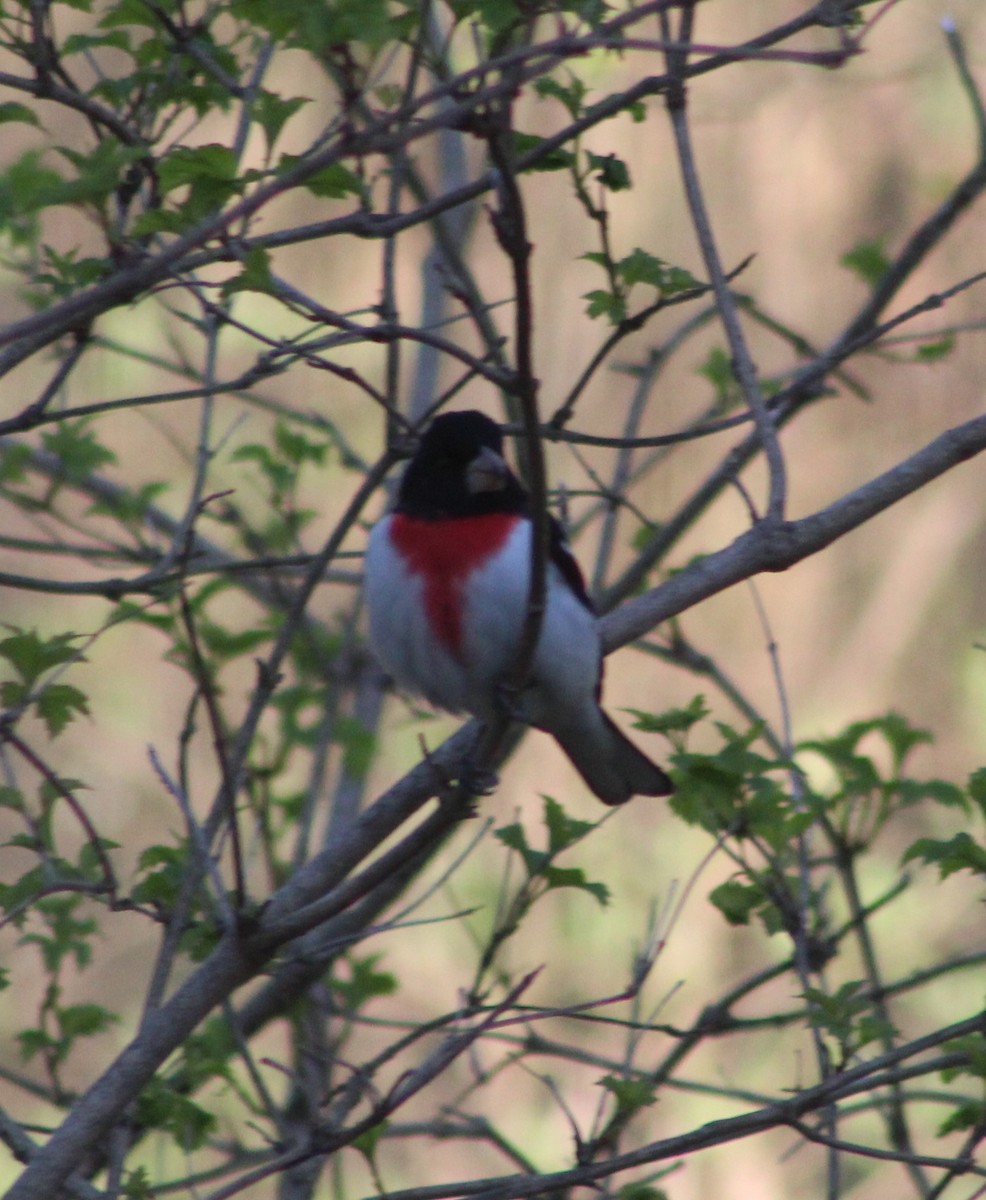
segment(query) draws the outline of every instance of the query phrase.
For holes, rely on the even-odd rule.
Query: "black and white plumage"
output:
[[[478,412],[454,412],[437,417],[428,428],[401,481],[394,510],[373,527],[365,561],[365,590],[372,644],[379,659],[400,686],[417,693],[437,707],[489,719],[498,711],[498,687],[515,661],[527,611],[530,574],[532,525],[528,495],[503,459],[501,431],[493,421]],[[595,795],[606,804],[619,805],[636,794],[665,795],[673,791],[670,779],[617,728],[599,705],[602,659],[597,619],[559,525],[552,520],[544,614],[527,685],[516,702],[521,718],[553,735]]]

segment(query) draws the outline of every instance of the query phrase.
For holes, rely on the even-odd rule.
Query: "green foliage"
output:
[[[296,46],[318,56],[329,54],[337,48],[351,42],[373,54],[394,38],[408,36],[414,27],[416,11],[413,5],[405,4],[392,5],[386,0],[333,0],[333,4],[315,5],[302,0],[284,0],[274,5],[267,0],[231,0],[231,12],[289,45]]]
[[[151,845],[144,849],[139,859],[137,880],[132,891],[132,897],[136,903],[152,905],[168,912],[175,904],[181,892],[188,862],[188,849],[184,846]]]
[[[367,197],[366,187],[359,175],[341,163],[335,163],[305,175],[301,186],[319,198],[328,199],[341,199],[351,196],[363,199]],[[283,154],[280,159],[279,170],[283,172],[291,171],[306,162],[302,156]]]
[[[79,652],[77,648],[78,635],[71,633],[58,634],[44,639],[37,630],[18,629],[8,626],[14,629],[8,636],[0,640],[0,656],[12,666],[27,689],[33,687],[45,673],[60,665],[79,660]]]
[[[980,1033],[956,1039],[947,1043],[944,1048],[946,1052],[960,1057],[960,1064],[941,1071],[942,1083],[951,1084],[958,1080],[971,1080],[978,1088],[980,1095],[956,1102],[950,1113],[939,1125],[937,1133],[940,1138],[955,1132],[971,1132],[976,1136],[986,1123],[986,1038]]]
[[[77,647],[78,635],[67,633],[45,638],[36,630],[15,629],[8,636],[0,640],[0,658],[12,667],[18,678],[0,681],[0,701],[6,709],[32,708],[44,723],[51,737],[57,736],[79,715],[89,715],[88,701],[85,693],[72,684],[57,680],[42,681],[45,675],[69,663],[83,660]]]
[[[919,344],[915,352],[915,360],[924,363],[934,363],[949,357],[956,345],[956,338],[950,334],[939,338]]]
[[[652,12],[590,0],[453,0],[430,9],[410,0],[231,0],[214,6],[140,0],[17,2],[0,19],[8,65],[0,114],[10,145],[0,171],[0,228],[5,274],[19,286],[0,362],[13,375],[0,450],[1,549],[39,614],[0,631],[0,845],[11,1043],[22,1064],[8,1075],[1,1134],[16,1155],[45,1156],[48,1130],[107,1091],[109,1043],[132,1052],[163,1009],[183,1021],[198,993],[208,1000],[141,1092],[121,1095],[116,1128],[98,1132],[73,1165],[69,1190],[111,1186],[137,1200],[166,1191],[239,1191],[290,1160],[301,1178],[324,1157],[340,1195],[359,1187],[340,1148],[357,1149],[378,1193],[414,1188],[414,1146],[451,1138],[500,1153],[521,1180],[558,1159],[625,1200],[665,1200],[654,1179],[598,1174],[679,1127],[675,1089],[703,1091],[730,1113],[800,1091],[802,1081],[875,1062],[925,1020],[921,988],[976,964],[973,909],[965,946],[904,958],[908,927],[875,919],[905,888],[980,888],[986,872],[986,767],[962,785],[918,776],[911,757],[930,737],[895,712],[789,747],[727,680],[687,659],[680,622],[654,652],[721,689],[742,715],[730,724],[707,695],[660,713],[632,710],[637,728],[669,744],[676,795],[589,821],[555,799],[504,822],[486,842],[437,754],[379,800],[378,751],[402,760],[410,736],[379,721],[387,689],[366,652],[357,576],[377,496],[351,511],[387,427],[394,459],[414,432],[404,397],[441,405],[469,385],[523,400],[520,267],[530,267],[535,331],[573,315],[542,301],[555,281],[539,273],[546,222],[564,222],[566,254],[591,276],[568,394],[552,427],[584,430],[581,395],[603,389],[608,432],[682,431],[682,445],[622,446],[616,472],[584,445],[573,455],[572,528],[613,520],[614,557],[596,581],[608,601],[716,560],[692,531],[730,482],[755,493],[757,469],[704,441],[653,504],[644,487],[652,464],[693,447],[708,412],[748,417],[706,284],[670,260],[665,226],[639,233],[653,203],[653,128],[671,96]],[[804,333],[751,297],[735,297],[739,317],[782,347],[762,385],[779,423],[840,386],[857,393],[851,363],[825,361]],[[952,1039],[930,1128],[972,1140],[983,1127],[983,1037]],[[729,938],[709,977],[720,992],[701,996],[662,970],[665,943],[693,932]],[[853,1094],[845,1112],[886,1117],[891,1157],[926,1120],[894,1086]],[[511,188],[491,170],[493,140],[518,167],[531,262],[488,257],[506,249]],[[570,1163],[524,1118],[528,1085],[572,1123]],[[842,263],[873,288],[896,266],[882,240],[853,247]],[[959,323],[895,355],[930,371],[960,346]],[[424,257],[445,310],[415,329],[413,272]],[[611,564],[667,535],[669,544],[624,587]],[[650,389],[674,354],[698,407]],[[317,910],[312,929],[265,942],[271,912],[292,923]],[[290,910],[280,901],[314,863],[322,873]],[[312,565],[329,535],[343,548],[318,580]],[[673,879],[653,864],[652,841],[674,846]],[[695,50],[692,92],[718,58]],[[43,633],[49,603],[64,608],[61,633]],[[99,787],[74,778],[91,754]],[[597,1082],[594,1128],[582,1130],[586,1104]],[[101,832],[111,819],[126,831],[122,848]],[[631,878],[623,848],[643,853]],[[848,324],[856,347],[874,330]]]
[[[697,695],[686,705],[679,708],[673,708],[657,714],[644,712],[636,709],[629,709],[635,718],[634,727],[644,732],[664,734],[676,748],[684,749],[688,732],[711,713],[703,695]]]
[[[505,34],[524,18],[524,10],[518,0],[450,0],[450,8],[458,20],[473,18],[491,34],[495,37]]]
[[[60,896],[46,896],[39,898],[33,909],[40,919],[40,928],[24,933],[20,940],[22,945],[35,945],[40,952],[45,970],[52,975],[57,975],[69,959],[80,969],[88,966],[92,957],[92,943],[100,928],[94,917],[78,915],[83,908],[82,896],[69,894]]]
[[[540,148],[549,146],[549,139],[515,130],[513,134],[513,150],[516,158],[529,154],[536,157],[532,165],[527,169],[531,172],[551,172],[571,168],[576,160],[570,150],[562,148],[547,148],[544,153],[540,153]]]
[[[899,810],[929,800],[946,807],[965,808],[967,803],[963,789],[943,780],[917,780],[901,775],[913,749],[930,741],[929,732],[913,727],[901,714],[889,713],[882,717],[853,723],[834,738],[806,740],[798,747],[801,755],[819,755],[835,774],[836,782],[826,806],[827,814],[848,850],[869,845],[890,818]],[[880,764],[883,758],[888,760],[885,767]]]
[[[840,260],[841,265],[852,271],[864,282],[871,286],[875,286],[883,276],[890,264],[882,238],[859,243],[843,255]]]
[[[0,102],[0,124],[7,123],[25,123],[37,126],[41,123],[32,109],[26,105],[15,101]]]
[[[605,316],[611,324],[618,324],[629,315],[628,298],[633,288],[639,285],[647,285],[655,290],[657,299],[669,298],[698,285],[697,281],[684,269],[667,263],[639,247],[620,260],[612,260],[606,251],[589,251],[580,257],[603,267],[611,278],[610,289],[596,289],[584,295],[590,302],[586,311],[590,317]]]
[[[126,526],[139,529],[151,506],[162,496],[168,492],[170,485],[167,481],[152,481],[133,490],[122,490],[94,501],[90,507],[90,513],[111,516]]]
[[[918,859],[927,864],[937,866],[942,880],[957,871],[966,870],[986,878],[986,847],[976,841],[967,833],[963,831],[946,840],[930,838],[921,838],[914,842],[904,854],[904,862]]]
[[[809,1020],[812,1026],[832,1038],[838,1048],[838,1063],[843,1066],[871,1042],[892,1036],[896,1032],[886,1021],[873,1013],[872,997],[866,994],[864,980],[851,980],[832,991],[813,988],[806,989],[805,998],[808,1003]]]
[[[251,464],[258,472],[268,510],[268,522],[262,529],[249,533],[249,540],[259,540],[275,551],[289,551],[295,547],[299,535],[317,514],[313,509],[297,506],[296,501],[306,468],[321,468],[327,464],[330,443],[324,439],[314,440],[299,430],[290,428],[285,422],[279,420],[274,427],[272,443],[249,442],[239,447],[230,455],[233,462]]]
[[[497,829],[495,835],[503,844],[519,855],[526,872],[525,887],[534,892],[559,888],[574,888],[585,891],[605,906],[609,901],[609,889],[602,883],[590,881],[582,868],[560,867],[555,864],[555,859],[587,836],[595,826],[591,823],[574,819],[567,815],[561,805],[549,797],[544,797],[543,819],[548,845],[542,850],[535,849],[529,844],[526,832],[521,824],[515,823]]]
[[[189,1152],[201,1147],[216,1127],[217,1121],[215,1114],[209,1112],[186,1095],[170,1086],[163,1080],[155,1078],[144,1088],[137,1100],[135,1118],[141,1125],[159,1130],[167,1134],[182,1151]]]
[[[332,991],[338,996],[340,1010],[350,1016],[354,1016],[373,999],[394,994],[398,989],[398,980],[392,973],[378,970],[377,965],[381,958],[378,954],[363,956],[347,954],[344,961],[348,971],[348,977],[344,977],[338,972],[334,972],[329,982]]]
[[[618,1113],[622,1116],[632,1115],[641,1109],[657,1103],[653,1084],[645,1078],[624,1078],[608,1075],[599,1080],[600,1084],[615,1099]]]
[[[615,154],[599,155],[588,152],[587,157],[594,178],[605,188],[610,191],[617,192],[630,189],[632,185],[628,165]],[[651,278],[640,281],[652,282]]]
[[[667,1200],[667,1194],[664,1190],[656,1188],[641,1181],[635,1181],[625,1185],[618,1190],[617,1194],[618,1200]]]
[[[268,158],[271,154],[285,127],[292,117],[310,102],[310,98],[302,96],[284,97],[261,88],[252,103],[252,111],[265,136]]]
[[[90,422],[85,420],[59,422],[55,429],[42,433],[42,446],[59,460],[61,471],[60,482],[79,483],[92,473],[116,462],[116,455],[99,442]]]
[[[537,95],[543,98],[551,96],[564,105],[570,117],[576,118],[582,113],[586,96],[588,91],[586,84],[574,73],[565,72],[565,83],[553,76],[542,77],[535,82],[535,90]]]
[[[698,374],[710,382],[714,389],[717,407],[723,411],[733,406],[737,399],[737,387],[731,361],[727,351],[721,346],[716,345],[711,348],[705,361],[698,369]]]
[[[274,281],[270,268],[270,254],[261,247],[253,247],[244,257],[242,269],[239,275],[223,284],[222,295],[227,299],[239,291],[254,291],[268,294],[276,290]]]

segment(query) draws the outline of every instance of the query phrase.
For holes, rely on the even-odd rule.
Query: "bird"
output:
[[[487,415],[470,409],[437,415],[427,427],[400,480],[394,507],[371,528],[365,556],[364,585],[371,648],[398,686],[451,713],[468,712],[486,723],[504,711],[503,681],[517,657],[528,608],[533,528],[530,497],[504,458],[501,428]],[[509,714],[552,735],[595,796],[608,806],[621,805],[636,795],[663,796],[673,793],[671,778],[625,735],[600,706],[603,658],[597,616],[559,522],[551,516],[543,616],[526,686],[510,700]]]

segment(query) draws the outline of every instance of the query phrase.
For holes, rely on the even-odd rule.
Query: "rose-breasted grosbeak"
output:
[[[490,719],[498,709],[498,687],[515,660],[527,613],[532,530],[529,497],[502,457],[502,438],[498,426],[485,415],[471,410],[437,416],[426,432],[401,481],[394,510],[372,528],[365,561],[365,592],[372,643],[380,660],[400,685],[418,693],[439,708]],[[527,685],[517,699],[516,715],[553,735],[595,795],[607,805],[619,805],[636,794],[665,795],[673,791],[670,778],[622,733],[599,706],[602,660],[596,616],[559,524],[552,519],[544,614]]]

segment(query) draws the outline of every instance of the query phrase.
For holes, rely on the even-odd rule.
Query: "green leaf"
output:
[[[76,54],[109,48],[130,52],[131,48],[130,34],[124,27],[100,34],[80,33],[69,33],[61,43],[59,49],[62,59]]]
[[[603,315],[613,325],[618,325],[626,318],[626,306],[623,298],[605,289],[596,289],[583,294],[583,298],[589,301],[586,310],[587,315],[593,319]]]
[[[696,286],[697,282],[691,274],[682,268],[672,266],[638,246],[628,255],[614,264],[617,275],[628,289],[638,284],[646,284],[652,286],[663,295],[670,295]]]
[[[244,256],[242,269],[237,276],[222,285],[221,292],[224,299],[237,292],[252,291],[269,294],[277,289],[270,271],[270,253],[261,247],[252,247]]]
[[[37,117],[32,109],[25,105],[15,101],[0,102],[0,123],[26,123],[36,126],[40,124]]]
[[[937,865],[942,879],[960,870],[968,870],[974,873],[986,876],[986,848],[975,842],[969,834],[963,831],[946,841],[930,838],[920,838],[910,846],[903,856],[903,862],[919,859],[929,865]]]
[[[658,714],[643,712],[636,709],[626,709],[635,716],[634,728],[646,732],[660,733],[685,732],[708,715],[710,711],[705,702],[704,696],[698,694],[685,707],[670,709]]]
[[[158,162],[157,172],[161,193],[165,194],[181,186],[205,179],[228,182],[236,178],[238,167],[237,155],[229,148],[216,142],[194,147],[179,146]]]
[[[451,0],[450,7],[458,20],[473,16],[493,37],[498,37],[513,27],[519,20],[523,19],[525,12],[516,0]]]
[[[751,917],[762,905],[765,898],[762,890],[759,886],[733,879],[725,882],[713,889],[709,896],[709,900],[722,914],[729,923],[736,926],[748,925]]]
[[[19,790],[9,785],[0,785],[0,808],[9,808],[19,812],[24,810],[23,796]]]
[[[942,1137],[955,1132],[981,1128],[986,1118],[986,1103],[979,1100],[967,1100],[957,1104],[952,1113],[941,1122],[937,1129],[937,1136]]]
[[[603,908],[609,904],[610,890],[604,883],[589,881],[581,868],[573,867],[563,868],[548,864],[544,866],[540,873],[549,890],[572,888],[588,892]]]
[[[183,1050],[183,1072],[189,1088],[193,1090],[200,1087],[211,1079],[230,1079],[230,1058],[236,1052],[237,1041],[228,1021],[222,1016],[216,1016],[208,1021],[186,1041]]]
[[[274,93],[261,90],[254,100],[252,106],[252,114],[263,130],[266,139],[268,156],[272,153],[275,144],[288,120],[305,105],[311,102],[307,97],[296,97],[284,98]]]
[[[111,1011],[97,1004],[85,1003],[56,1009],[56,1015],[63,1037],[68,1040],[84,1036],[91,1036],[102,1032],[119,1021],[119,1017]]]
[[[943,807],[956,807],[968,811],[969,807],[964,790],[960,787],[943,780],[922,780],[905,778],[897,781],[893,789],[902,804],[910,807],[930,799]]]
[[[929,363],[940,361],[950,355],[956,344],[956,339],[954,335],[948,334],[938,339],[921,344],[916,348],[915,361]]]
[[[29,466],[32,460],[32,452],[30,447],[25,444],[11,442],[5,445],[0,445],[0,483],[5,484],[21,483],[26,480]]]
[[[0,658],[5,659],[12,665],[26,685],[30,687],[47,671],[61,664],[71,661],[77,657],[76,642],[79,636],[73,633],[66,633],[44,638],[35,630],[18,630],[0,641]]]
[[[553,77],[543,77],[535,82],[535,92],[542,98],[551,97],[556,99],[562,103],[572,118],[577,119],[582,113],[584,100],[587,93],[587,86],[574,75],[570,75],[567,85]]]
[[[93,502],[87,511],[92,514],[99,514],[111,516],[125,523],[140,522],[146,517],[148,510],[157,498],[168,490],[172,484],[165,481],[157,481],[144,484],[135,491],[121,490]]]
[[[179,146],[159,162],[158,175],[163,196],[187,185],[187,195],[182,199],[178,213],[169,217],[163,210],[158,220],[181,221],[186,225],[218,211],[230,197],[242,191],[251,176],[240,172],[237,156],[233,150],[221,144],[211,143],[194,147]],[[148,232],[145,221],[141,232]]]
[[[986,767],[978,769],[970,775],[968,786],[969,797],[978,805],[982,814],[986,819]]]
[[[141,25],[158,28],[158,21],[153,11],[141,0],[115,0],[98,23],[100,28],[110,28],[129,25]]]
[[[218,660],[229,661],[250,653],[263,646],[271,640],[271,631],[265,627],[232,630],[208,620],[203,619],[199,624],[198,632],[202,642],[211,655]]]
[[[30,687],[20,682],[12,680],[7,680],[0,683],[0,701],[5,709],[12,710],[18,709],[27,702],[30,696]]]
[[[362,198],[365,193],[365,186],[361,178],[341,163],[336,163],[323,168],[308,176],[301,185],[316,196],[329,199],[341,199],[351,194]],[[280,159],[279,170],[284,171],[290,170],[305,160],[302,156],[283,154]]]
[[[47,1053],[57,1049],[58,1041],[42,1029],[26,1029],[15,1034],[15,1039],[19,1045],[19,1049],[22,1060],[26,1062],[30,1061],[33,1057],[42,1052]]]
[[[542,852],[534,850],[528,843],[524,829],[519,823],[514,823],[495,830],[494,835],[504,845],[513,850],[521,856],[529,877],[539,874],[548,860],[546,855]]]
[[[358,718],[341,716],[336,718],[333,727],[334,738],[343,746],[343,765],[347,773],[355,779],[364,779],[373,761],[377,743],[375,735]]]
[[[641,1180],[636,1180],[628,1183],[619,1188],[616,1194],[616,1200],[668,1200],[667,1193]]]
[[[154,1200],[155,1193],[148,1170],[143,1165],[125,1174],[123,1185],[123,1195],[126,1200]]]
[[[77,248],[71,248],[63,255],[49,245],[44,244],[42,267],[32,275],[32,282],[47,289],[53,299],[65,298],[104,277],[107,271],[107,261],[101,258],[79,257]]]
[[[52,683],[45,687],[37,699],[35,706],[39,715],[46,725],[50,736],[55,737],[66,727],[77,714],[88,715],[89,711],[86,695],[73,685],[65,683]]]
[[[573,152],[562,147],[552,147],[538,157],[534,163],[525,167],[526,172],[545,172],[561,170],[571,167],[576,162]],[[514,130],[513,135],[513,148],[516,158],[537,152],[549,139],[535,135]]]
[[[382,1120],[365,1131],[352,1141],[351,1145],[362,1154],[370,1164],[374,1162],[376,1149],[379,1141],[388,1126],[388,1122]]]
[[[32,214],[47,206],[60,203],[66,181],[58,172],[42,163],[40,150],[30,150],[8,166],[0,179],[0,227],[10,224],[20,217]]]
[[[840,260],[840,264],[853,272],[866,283],[873,287],[884,276],[890,264],[885,252],[883,238],[861,242],[845,253]]]
[[[103,880],[104,874],[102,860],[98,852],[96,844],[87,840],[80,848],[77,863],[77,870],[80,877],[95,883]],[[100,837],[97,844],[104,850],[117,849],[120,844],[108,838]]]
[[[349,979],[342,979],[334,974],[331,980],[331,987],[341,997],[344,1011],[351,1014],[356,1012],[371,999],[394,994],[397,989],[397,979],[392,973],[377,970],[377,963],[383,958],[378,953],[361,957],[350,955],[345,959],[350,973]]]
[[[932,736],[927,730],[915,727],[901,714],[891,711],[883,716],[860,724],[851,728],[861,728],[864,733],[875,731],[881,733],[893,751],[895,771],[900,769],[912,749],[923,744],[929,744],[933,741]]]
[[[80,969],[90,964],[92,956],[91,939],[99,931],[95,919],[75,916],[81,901],[79,894],[42,896],[37,900],[36,910],[43,918],[46,928],[44,932],[24,934],[22,944],[38,945],[46,970],[53,975],[57,973],[65,959],[72,958]],[[57,865],[58,873],[69,877],[73,874],[71,865],[61,860]]]
[[[705,361],[698,369],[698,374],[706,379],[713,385],[720,403],[727,403],[735,387],[735,381],[730,356],[722,346],[712,346]]]
[[[948,1041],[942,1048],[945,1053],[958,1053],[966,1056],[969,1061],[960,1065],[945,1068],[941,1072],[942,1082],[949,1083],[963,1076],[971,1076],[986,1080],[986,1038],[981,1034],[975,1033]]]
[[[544,797],[544,821],[548,834],[548,850],[552,857],[566,849],[589,834],[595,827],[594,823],[576,819],[569,817],[561,805],[551,797]]]
[[[66,479],[73,482],[81,482],[94,472],[105,466],[116,462],[116,455],[99,443],[86,420],[61,422],[53,431],[46,431],[42,436],[43,447],[60,459],[62,472]]]
[[[306,462],[323,465],[330,444],[323,440],[313,440],[284,421],[278,421],[275,426],[274,435],[275,444],[283,456],[295,465],[301,465]]]
[[[158,905],[167,910],[174,904],[182,888],[186,876],[188,856],[187,848],[183,846],[152,845],[141,853],[138,863],[138,869],[142,874],[133,890],[133,900],[138,903]]]
[[[587,155],[591,171],[595,171],[595,177],[607,190],[616,192],[628,189],[632,186],[629,169],[625,162],[613,153],[606,155],[597,155],[589,151]]]
[[[622,1114],[631,1114],[654,1104],[657,1100],[654,1086],[647,1078],[622,1078],[608,1074],[598,1081],[616,1100],[618,1110]]]
[[[147,155],[146,147],[138,146],[127,146],[111,137],[104,137],[92,148],[80,151],[68,146],[57,146],[57,152],[70,163],[76,172],[76,178],[66,180],[59,203],[81,203],[104,200],[116,191],[131,165]]]
[[[216,1118],[214,1114],[205,1110],[185,1095],[175,1090],[160,1078],[154,1078],[144,1088],[137,1100],[135,1118],[138,1124],[167,1132],[183,1152],[199,1149],[216,1126]]]
[[[0,883],[0,908],[7,914],[15,913],[39,895],[46,883],[48,872],[35,866],[11,883]],[[35,840],[28,837],[25,848],[36,853],[39,848]],[[17,838],[11,838],[4,844],[13,846],[18,844]]]
[[[169,233],[178,234],[184,231],[198,218],[194,211],[185,209],[178,211],[170,209],[156,208],[139,214],[132,222],[131,231],[134,238],[142,238],[159,233]]]

